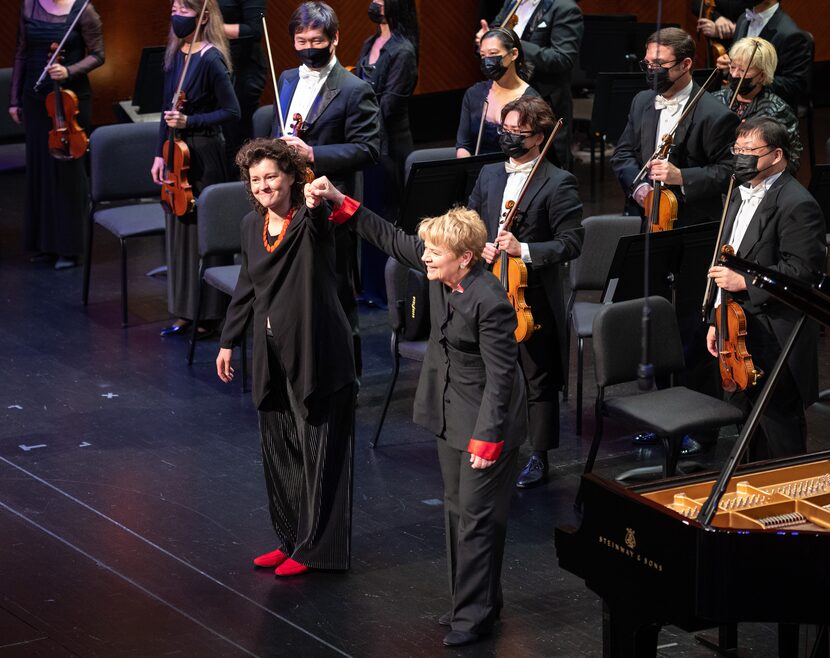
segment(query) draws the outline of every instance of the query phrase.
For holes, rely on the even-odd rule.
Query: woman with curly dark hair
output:
[[[242,219],[242,254],[240,275],[227,314],[216,361],[217,375],[226,384],[234,378],[231,363],[232,346],[245,338],[245,326],[253,310],[253,398],[259,414],[262,453],[271,519],[278,539],[277,549],[254,558],[255,566],[273,568],[278,576],[298,575],[312,569],[348,570],[350,559],[352,469],[354,436],[355,374],[351,330],[336,294],[334,224],[325,218],[315,219],[302,203],[307,161],[291,146],[280,140],[255,139],[243,146],[235,159],[255,209]]]

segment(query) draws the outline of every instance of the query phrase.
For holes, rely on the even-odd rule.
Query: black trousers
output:
[[[436,441],[444,486],[444,503],[448,569],[452,602],[452,630],[483,632],[489,631],[503,604],[500,578],[505,544],[508,511],[518,469],[517,448],[503,453],[490,468],[480,470],[471,468],[469,452],[450,447],[445,440],[440,438]]]
[[[309,416],[304,418],[278,359],[273,337],[268,337],[271,392],[259,411],[263,462],[271,519],[283,551],[302,564],[317,569],[348,569],[350,564],[355,402],[354,384],[347,386],[317,403]]]

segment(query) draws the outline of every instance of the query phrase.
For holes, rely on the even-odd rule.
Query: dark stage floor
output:
[[[503,619],[491,639],[460,652],[444,650],[437,619],[448,607],[439,470],[433,439],[409,420],[417,370],[406,366],[377,451],[367,448],[389,374],[386,312],[367,307],[361,311],[366,360],[358,413],[358,449],[356,453],[353,568],[347,575],[318,573],[277,581],[269,570],[253,571],[251,557],[274,546],[265,500],[256,421],[249,394],[220,382],[214,374],[215,341],[200,342],[194,367],[185,365],[185,341],[157,336],[166,319],[163,282],[141,275],[162,262],[161,244],[151,239],[136,249],[131,264],[131,327],[120,328],[116,241],[101,232],[97,237],[89,308],[80,305],[81,269],[60,272],[30,263],[19,247],[23,173],[0,173],[0,310],[4,353],[0,405],[0,656],[384,656],[596,656],[601,654],[601,603],[578,579],[558,568],[553,539],[554,526],[575,522],[572,503],[593,427],[593,385],[586,386],[584,437],[574,436],[574,398],[563,404],[561,448],[553,455],[552,477],[545,487],[514,496],[505,563]],[[659,463],[660,454],[631,448],[629,428],[611,427],[599,461],[599,470],[611,476],[637,463]],[[746,623],[740,627],[741,656],[775,656],[775,627]],[[660,634],[660,656],[713,656],[690,635],[669,627]],[[817,404],[809,412],[811,450],[830,447],[830,408]],[[621,195],[608,174],[585,215],[618,211]],[[732,443],[725,439],[705,461],[719,465]],[[585,196],[588,200],[587,166],[579,165]],[[823,342],[821,367],[825,387],[827,350]]]

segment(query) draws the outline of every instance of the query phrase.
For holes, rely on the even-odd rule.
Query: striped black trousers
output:
[[[355,405],[355,388],[352,383],[322,400],[318,400],[308,415],[295,398],[278,358],[270,335],[268,339],[269,368],[271,376],[269,397],[258,410],[263,462],[271,519],[283,551],[298,562],[312,568],[325,569],[348,569],[350,564],[353,460]]]

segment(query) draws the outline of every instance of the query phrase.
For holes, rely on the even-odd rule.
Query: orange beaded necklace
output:
[[[268,240],[269,214],[271,213],[266,213],[264,221],[263,236],[263,243],[265,248],[268,253],[273,253],[283,239],[294,213],[294,209],[292,207],[284,219],[281,230],[274,243],[275,244],[270,244]]]

